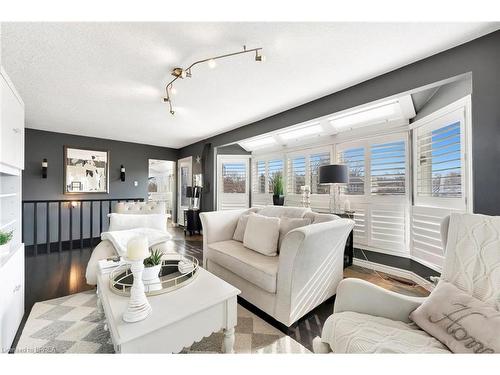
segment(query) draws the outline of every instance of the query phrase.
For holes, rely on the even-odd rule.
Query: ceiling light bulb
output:
[[[213,69],[213,68],[217,67],[215,66],[217,65],[215,60],[213,59],[209,59],[207,63],[208,63],[209,68]]]
[[[181,73],[181,78],[186,78],[187,74],[188,73],[184,70],[182,70]]]
[[[266,59],[264,55],[258,53],[260,52],[256,51],[255,61],[260,62],[265,62]]]

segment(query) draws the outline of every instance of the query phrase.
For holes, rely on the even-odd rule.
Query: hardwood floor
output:
[[[86,284],[85,275],[86,266],[92,252],[91,248],[76,249],[59,253],[43,254],[36,256],[27,256],[25,265],[26,271],[25,313],[23,321],[14,341],[14,347],[16,345],[25,322],[34,303],[76,293],[94,288]],[[240,298],[239,303],[261,317],[312,351],[312,339],[320,334],[324,321],[333,313],[334,298],[324,302],[289,328],[280,323]],[[408,295],[419,296],[426,296],[429,292],[410,281],[401,282],[383,273],[376,273],[370,270],[355,266],[351,266],[344,270],[344,276],[360,278],[376,284],[384,288]],[[173,238],[169,243],[174,250],[180,253],[194,256],[201,262],[203,257],[202,244],[202,236],[198,235],[190,236],[184,236],[183,229],[170,227]]]

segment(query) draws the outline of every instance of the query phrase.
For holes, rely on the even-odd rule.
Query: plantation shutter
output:
[[[371,163],[370,167],[371,185],[371,195],[405,195],[406,169],[406,153],[404,140],[400,141],[392,142],[381,144],[375,144],[370,146],[370,157]]]
[[[268,163],[268,175],[269,185],[268,192],[272,194],[273,192],[273,179],[280,175],[283,177],[283,160],[279,159],[275,159],[277,160],[269,160]]]
[[[301,194],[301,186],[304,186],[306,183],[306,160],[305,156],[297,156],[289,159],[288,178],[288,193],[293,194]]]
[[[462,198],[462,167],[461,126],[459,121],[433,129],[432,127],[423,127],[417,130],[417,195],[423,197],[454,198]]]
[[[257,192],[260,193],[265,193],[265,189],[266,169],[266,162],[261,160],[262,161],[257,161],[256,166],[256,176]]]
[[[365,175],[365,150],[363,146],[358,148],[352,148],[344,150],[339,153],[339,157],[340,163],[348,165],[349,170],[349,183],[342,186],[342,193],[346,195],[364,195]]]
[[[319,167],[331,164],[330,163],[330,152],[324,152],[322,153],[314,154],[310,155],[309,159],[310,181],[311,190],[311,194],[329,194],[330,190],[329,189],[329,185],[323,185],[319,184]]]

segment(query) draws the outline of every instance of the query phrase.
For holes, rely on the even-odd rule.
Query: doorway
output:
[[[176,173],[175,175],[176,162],[172,161],[152,159],[149,159],[148,178],[148,201],[164,202],[167,216],[168,215],[171,220],[174,216],[175,205],[174,202],[176,182]]]
[[[188,157],[178,160],[178,198],[177,225],[184,225],[184,210],[189,209],[189,201],[191,199],[187,197],[187,187],[192,185],[192,157]]]

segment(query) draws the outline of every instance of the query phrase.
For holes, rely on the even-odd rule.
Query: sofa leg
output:
[[[331,350],[330,346],[326,343],[322,342],[320,337],[315,337],[313,340],[312,345],[313,343],[313,352],[319,354],[325,354],[331,352]]]

